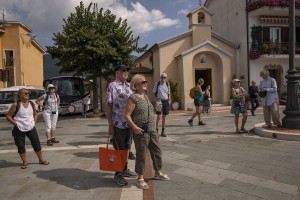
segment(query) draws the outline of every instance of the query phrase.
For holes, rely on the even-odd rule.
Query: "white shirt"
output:
[[[53,94],[52,98],[50,94],[48,94],[48,98],[46,103],[45,101],[45,106],[49,106],[48,107],[47,111],[45,108],[44,112],[51,113],[53,111],[59,112],[58,111],[58,109],[57,102],[59,98],[59,95],[58,95],[59,94]],[[46,99],[47,94],[42,95],[44,96],[44,102]],[[56,99],[56,95],[57,95],[57,97]]]
[[[14,120],[17,124],[18,129],[22,132],[26,132],[29,131],[33,129],[35,125],[33,113],[33,109],[30,103],[29,103],[27,108],[24,108],[24,107],[20,101],[20,106],[19,110],[16,115],[15,114]]]

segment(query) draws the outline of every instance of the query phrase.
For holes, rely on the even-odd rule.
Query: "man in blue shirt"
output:
[[[258,91],[266,92],[267,93],[263,100],[262,104],[263,104],[264,119],[266,124],[267,124],[268,128],[272,128],[271,117],[272,115],[272,120],[275,125],[279,128],[281,128],[281,125],[279,111],[279,99],[277,91],[277,87],[276,80],[273,78],[269,76],[269,72],[268,70],[264,70],[260,72],[260,76],[261,76],[263,80],[261,81],[259,86]]]
[[[250,86],[249,90],[251,105],[252,106],[251,109],[252,116],[256,116],[255,115],[254,111],[259,107],[258,92],[258,87],[256,86],[256,82],[254,81],[252,81],[252,85]]]

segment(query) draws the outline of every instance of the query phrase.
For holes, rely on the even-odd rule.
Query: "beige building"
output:
[[[32,86],[36,88],[43,88],[43,53],[45,53],[44,49],[33,39],[36,38],[32,35],[32,31],[25,25],[21,22],[0,21],[0,88],[3,88],[13,86]]]
[[[242,81],[244,87],[247,88],[249,82],[255,80],[258,84],[260,81],[259,72],[264,69],[269,69],[271,77],[275,78],[277,82],[279,95],[281,96],[285,96],[286,90],[286,81],[285,76],[287,73],[289,65],[289,54],[288,46],[289,30],[288,26],[289,8],[284,6],[261,6],[259,0],[221,0],[206,0],[205,6],[214,14],[212,18],[212,30],[227,39],[239,45],[238,54],[238,66],[237,75]],[[300,66],[300,9],[296,8],[295,12],[296,22],[296,51],[295,62],[296,66]],[[268,1],[272,4],[272,0],[265,0]],[[255,6],[250,6],[255,4]],[[256,34],[251,34],[253,32]]]
[[[160,80],[160,74],[164,72],[168,74],[168,78],[176,82],[180,82],[178,92],[182,109],[187,109],[194,106],[189,94],[190,89],[195,86],[196,81],[200,78],[204,78],[205,82],[205,86],[211,85],[211,93],[215,103],[228,104],[229,102],[231,87],[231,78],[233,74],[236,74],[238,61],[237,56],[239,46],[216,33],[212,31],[212,13],[204,7],[200,6],[188,14],[189,24],[189,29],[185,32],[157,43],[135,61],[136,67],[134,70],[135,73],[147,70],[146,77],[148,81],[149,97],[153,102],[154,98],[152,91],[154,83]]]

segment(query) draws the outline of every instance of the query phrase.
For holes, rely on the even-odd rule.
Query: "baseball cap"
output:
[[[129,71],[130,69],[130,68],[124,65],[118,65],[116,66],[115,67],[115,71],[121,70],[125,70]]]

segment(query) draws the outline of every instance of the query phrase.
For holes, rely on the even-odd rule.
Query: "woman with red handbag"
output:
[[[143,176],[145,169],[145,165],[146,153],[148,149],[149,149],[153,163],[153,167],[155,171],[154,179],[170,181],[168,175],[161,173],[162,165],[162,152],[159,144],[158,135],[156,131],[156,125],[154,113],[154,109],[147,96],[145,92],[147,89],[147,82],[144,76],[137,74],[132,78],[130,86],[131,90],[135,92],[129,98],[126,104],[125,117],[128,124],[132,129],[134,133],[133,136],[135,144],[136,152],[136,159],[135,170],[138,174],[137,186],[142,189],[149,189],[149,187],[144,180]]]

